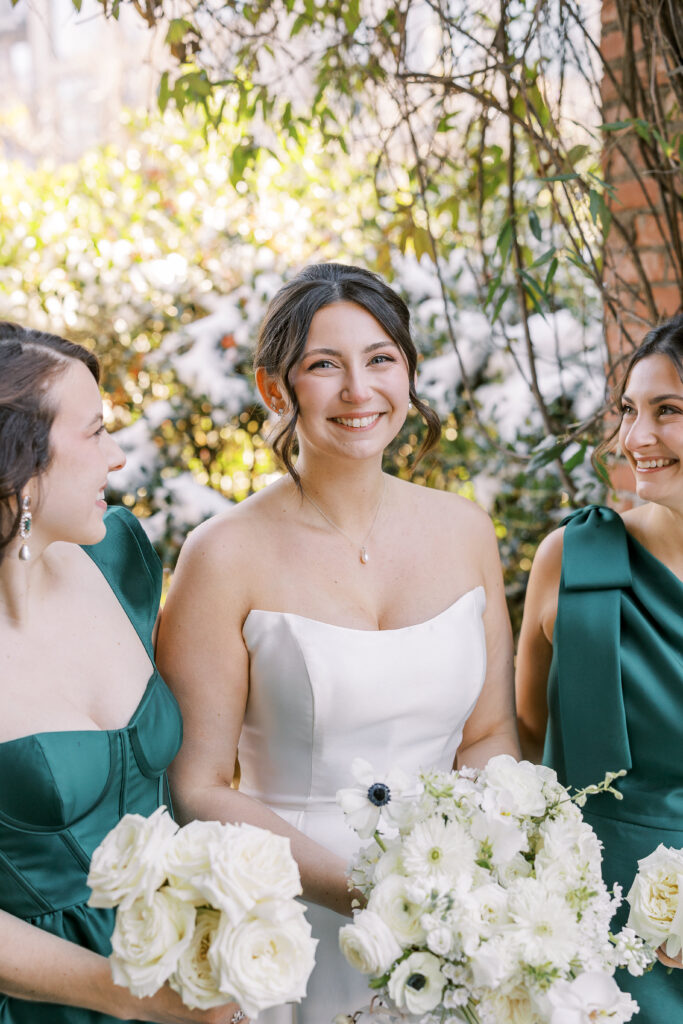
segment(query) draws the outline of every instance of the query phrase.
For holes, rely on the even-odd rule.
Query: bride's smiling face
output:
[[[296,430],[302,455],[308,448],[326,454],[356,458],[367,458],[381,453],[397,434],[406,417],[409,399],[409,373],[404,353],[369,312],[354,303],[343,301],[323,307],[313,317],[302,357],[290,374],[290,382],[298,399],[299,411]]]

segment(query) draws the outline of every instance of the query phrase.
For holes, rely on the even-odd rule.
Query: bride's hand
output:
[[[666,967],[679,969],[683,968],[683,964],[682,953],[675,959],[668,956],[665,951],[665,947],[662,945],[657,949],[656,954],[660,962]]]

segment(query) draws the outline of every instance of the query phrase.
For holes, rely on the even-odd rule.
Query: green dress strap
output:
[[[82,547],[101,570],[136,630],[152,662],[154,658],[152,635],[160,602],[162,583],[162,569],[160,561],[141,525],[132,512],[122,506],[113,506],[105,512],[106,537],[99,544]]]
[[[551,749],[560,743],[565,776],[578,788],[600,781],[608,770],[631,769],[632,764],[621,679],[621,588],[631,586],[632,580],[626,532],[621,516],[606,507],[591,505],[565,518],[560,596],[554,637],[559,675],[559,714],[555,729],[548,732],[544,762],[557,763],[559,751]],[[600,743],[584,742],[588,723],[600,729]]]

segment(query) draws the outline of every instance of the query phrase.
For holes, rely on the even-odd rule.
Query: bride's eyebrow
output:
[[[311,349],[304,354],[305,358],[312,356],[322,354],[340,357],[344,354],[341,351],[330,348],[321,348]],[[382,348],[393,347],[397,347],[396,343],[390,339],[385,340],[387,341],[373,343],[367,346],[362,350],[365,354]]]

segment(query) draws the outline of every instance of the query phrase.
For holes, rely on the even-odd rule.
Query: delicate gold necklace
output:
[[[365,565],[369,562],[369,556],[366,545],[375,526],[384,497],[386,486],[386,478],[384,476],[382,492],[378,503],[369,529],[359,547],[359,554],[360,562]],[[325,521],[347,539],[354,546],[358,547],[358,542],[332,520],[318,505],[302,487],[302,491],[304,496],[322,517]]]

